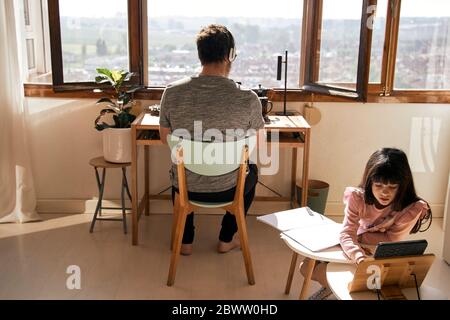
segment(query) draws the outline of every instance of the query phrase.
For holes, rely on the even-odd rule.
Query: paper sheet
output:
[[[265,223],[271,226],[280,231],[286,231],[292,229],[308,227],[316,225],[334,224],[335,222],[323,215],[313,211],[306,207],[278,212],[275,213],[257,217],[258,221]]]
[[[150,114],[145,114],[144,117],[141,122],[141,125],[159,125],[159,117],[157,116],[153,116]]]

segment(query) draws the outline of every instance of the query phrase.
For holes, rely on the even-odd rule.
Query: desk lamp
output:
[[[285,61],[283,61],[283,57],[282,56],[278,56],[277,67],[277,80],[281,80],[282,66],[283,62],[285,65],[285,69],[284,74],[285,78],[284,89],[284,101],[283,112],[276,112],[276,115],[289,116],[291,116],[295,114],[292,112],[287,112],[286,108],[287,96],[287,74],[288,56],[288,52],[286,49],[285,54]]]

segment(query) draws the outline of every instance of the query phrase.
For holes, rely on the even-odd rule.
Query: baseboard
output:
[[[40,213],[87,213],[91,214],[95,212],[97,201],[96,199],[82,200],[48,199],[42,199],[37,201],[37,211]],[[252,206],[249,212],[249,215],[260,215],[290,209],[290,206],[288,202],[277,202],[255,201]],[[172,214],[172,205],[171,201],[165,200],[152,200],[150,204],[150,212],[160,214]],[[344,212],[344,205],[340,202],[327,202],[325,214],[331,216],[343,216]],[[430,204],[433,212],[433,217],[440,218],[444,217],[444,204]],[[106,207],[121,208],[120,200],[103,200],[103,206]],[[211,213],[211,210],[206,209],[198,210],[198,213]],[[126,207],[128,208],[132,207],[130,201],[126,201]],[[217,214],[222,214],[222,212],[218,210]],[[104,212],[108,212],[108,210],[104,210]]]

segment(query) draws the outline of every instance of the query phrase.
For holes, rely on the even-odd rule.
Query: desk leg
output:
[[[132,145],[131,176],[132,184],[131,182],[132,196],[132,201],[131,199],[132,205],[132,245],[138,245],[138,205],[139,201],[138,194],[137,168],[137,144],[136,140],[137,136],[135,126],[132,129]]]
[[[150,215],[150,206],[149,187],[149,146],[147,145],[145,145],[144,157],[145,159],[145,196],[144,198],[146,199],[145,208],[145,215],[148,216]]]
[[[299,298],[299,300],[305,300],[308,293],[309,288],[313,271],[316,264],[316,260],[310,259],[308,262],[306,273]]]
[[[310,138],[310,129],[308,129],[305,133],[305,141],[303,153],[303,158],[302,179],[302,197],[301,202],[302,206],[307,206],[308,184],[309,174],[308,176],[309,164],[309,160]]]
[[[299,255],[295,252],[293,252],[290,268],[289,272],[285,289],[285,294],[289,295],[291,287],[295,270],[298,256]]]
[[[291,207],[293,208],[298,207],[298,206],[296,202],[296,189],[297,169],[297,156],[298,152],[297,148],[292,148],[292,157],[291,184]]]

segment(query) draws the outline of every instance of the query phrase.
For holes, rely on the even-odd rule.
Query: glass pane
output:
[[[371,59],[371,63],[369,81],[371,83],[380,83],[381,81],[383,50],[384,46],[386,25],[387,5],[388,0],[378,0],[377,8],[373,26],[372,41]]]
[[[34,44],[34,40],[32,39],[26,39],[27,60],[28,66],[28,70],[30,70],[36,68],[35,53]]]
[[[29,1],[27,0],[23,0],[24,14],[24,16],[25,26],[29,26],[31,25],[30,18],[30,12]]]
[[[402,0],[401,7],[400,28],[399,33],[395,80],[395,88],[400,89],[450,89],[450,1],[446,0],[430,0],[426,1],[418,0]]]
[[[119,69],[129,69],[128,36],[127,0],[98,0],[94,1],[88,0],[60,0],[61,32],[61,37],[63,57],[64,82],[73,82],[94,81],[96,73],[95,69],[99,67]]]
[[[303,1],[293,0],[280,0],[275,4],[270,0],[249,1],[229,0],[220,5],[220,10],[208,0],[187,1],[183,0],[155,0],[148,2],[149,30],[148,42],[149,46],[149,84],[155,86],[164,86],[171,82],[199,73],[201,68],[196,49],[195,37],[202,27],[214,23],[223,24],[232,32],[235,39],[238,56],[233,65],[230,77],[244,86],[251,87],[261,84],[265,87],[284,87],[284,80],[276,81],[277,61],[277,55],[284,55],[285,50],[289,50],[288,73],[288,86],[292,88],[298,88],[300,63],[301,24],[303,8]]]
[[[363,0],[357,0],[337,1],[333,0],[323,0],[323,13],[321,39],[319,76],[319,83],[347,83],[356,84],[359,48],[361,17]],[[353,84],[350,88],[356,88]]]

